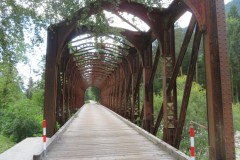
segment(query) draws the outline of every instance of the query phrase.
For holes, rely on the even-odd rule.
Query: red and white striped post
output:
[[[43,146],[44,158],[46,158],[46,120],[43,120]]]
[[[191,156],[191,160],[195,160],[195,153],[194,140],[194,129],[191,125],[190,128],[190,148]]]

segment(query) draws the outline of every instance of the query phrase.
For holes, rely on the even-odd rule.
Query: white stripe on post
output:
[[[191,149],[190,153],[191,151],[191,160],[195,160],[195,153],[194,140],[194,129],[191,125],[190,128],[190,145],[191,143],[190,148],[191,146],[190,151]]]
[[[190,137],[190,141],[191,147],[194,147],[194,137]]]
[[[43,128],[43,135],[46,135],[46,128]]]
[[[44,156],[46,159],[46,120],[43,120],[43,148]]]

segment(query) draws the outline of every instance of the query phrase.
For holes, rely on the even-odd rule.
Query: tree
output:
[[[232,89],[234,100],[235,102],[239,102],[240,98],[240,52],[239,54],[240,48],[240,16],[238,13],[236,6],[232,6],[227,16],[227,29],[228,47],[229,55],[231,72],[232,84]]]
[[[42,105],[43,101],[32,91],[28,90],[28,97],[33,99],[31,100],[27,99],[23,91],[23,81],[20,77],[17,70],[17,65],[19,62],[28,63],[27,52],[36,45],[42,41],[41,39],[40,32],[41,28],[46,26],[42,18],[37,12],[37,8],[41,7],[42,1],[38,0],[31,1],[25,0],[17,1],[19,0],[4,0],[0,2],[0,129],[0,133],[12,138],[15,141],[19,141],[28,136],[40,133],[42,114]],[[33,33],[34,41],[27,41],[31,38],[29,33]],[[31,88],[33,82],[30,80],[29,88]]]
[[[11,105],[11,106],[4,110],[3,118],[1,120],[1,133],[6,136],[10,137],[13,141],[18,142],[27,137],[30,137],[36,135],[40,136],[41,132],[41,128],[42,116],[41,117],[42,112],[40,107],[36,106],[38,104],[26,98],[22,98],[22,99]]]
[[[90,87],[86,90],[85,95],[85,101],[93,100],[98,102],[100,99],[100,90],[96,87]]]
[[[26,96],[28,99],[32,99],[33,89],[34,86],[32,85],[34,85],[32,77],[29,78],[28,87],[26,91]]]
[[[21,1],[24,5],[20,4],[17,0],[10,0],[6,1],[0,1],[0,16],[1,14],[0,21],[0,58],[1,56],[0,63],[1,69],[0,71],[2,75],[1,80],[0,94],[2,94],[3,98],[0,103],[3,104],[8,101],[11,96],[11,93],[16,93],[21,92],[22,87],[21,85],[22,81],[19,77],[16,67],[17,63],[22,62],[27,63],[26,50],[27,52],[27,45],[24,40],[28,37],[27,33],[32,32],[32,28],[34,29],[35,35],[37,40],[41,39],[39,35],[39,31],[43,25],[40,21],[42,21],[40,16],[36,14],[35,8],[39,7],[40,1],[37,0],[30,2],[26,0]],[[13,86],[19,90],[17,91],[12,89]],[[38,24],[33,27],[29,26],[33,26],[33,22],[34,23]]]

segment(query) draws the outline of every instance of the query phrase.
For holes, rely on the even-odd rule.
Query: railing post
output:
[[[191,159],[191,160],[195,160],[195,153],[194,138],[194,129],[192,125],[190,127],[190,151],[191,155],[190,153]]]
[[[43,147],[44,159],[46,159],[46,154],[47,156],[46,149],[46,120],[43,120]]]

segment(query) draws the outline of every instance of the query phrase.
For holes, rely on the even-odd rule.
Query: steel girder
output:
[[[58,24],[50,26],[48,30],[48,37],[46,61],[46,76],[45,87],[44,116],[47,121],[47,135],[50,136],[54,134],[56,130],[56,122],[65,123],[71,113],[76,109],[82,106],[84,102],[84,93],[89,86],[97,86],[101,91],[101,103],[114,111],[136,123],[137,117],[143,117],[143,128],[148,131],[156,135],[162,120],[164,127],[163,139],[168,143],[178,148],[181,140],[181,135],[185,121],[187,108],[197,59],[200,41],[204,40],[206,74],[209,146],[209,159],[235,159],[235,154],[233,132],[229,68],[227,55],[224,4],[223,0],[174,0],[170,6],[166,9],[153,8],[149,9],[146,5],[125,0],[121,0],[117,7],[108,1],[103,0],[97,3],[100,3],[101,9],[97,9],[91,6],[88,11],[89,16],[97,13],[102,10],[106,10],[116,14],[119,12],[127,12],[138,17],[146,23],[151,29],[147,32],[134,32],[125,30],[120,33],[132,46],[123,45],[115,46],[112,44],[108,45],[86,45],[74,46],[69,49],[65,46],[75,37],[87,33],[92,33],[91,29],[87,31],[82,28],[77,28],[77,21],[81,20],[84,13],[84,8],[80,9],[73,17],[70,21],[66,20]],[[193,33],[194,35],[191,57],[185,90],[179,114],[177,113],[176,86],[176,79],[180,69],[186,51]],[[160,55],[162,57],[163,95],[163,104],[158,104],[161,108],[158,115],[156,123],[154,125],[153,108],[153,81]],[[175,54],[175,38],[173,26],[174,22],[188,9],[193,15],[188,28],[177,58]],[[92,49],[99,49],[100,46],[101,52],[108,58],[100,63],[92,57],[90,53]],[[158,39],[159,46],[154,61],[152,59],[152,41]],[[139,99],[139,86],[143,78],[143,108],[140,108]]]

